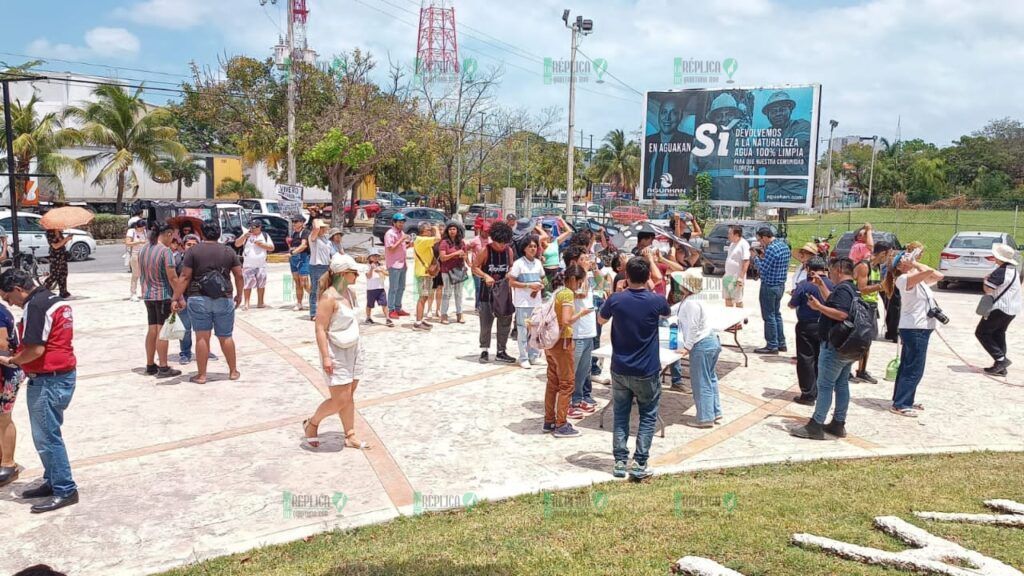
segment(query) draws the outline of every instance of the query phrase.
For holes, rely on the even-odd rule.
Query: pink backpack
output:
[[[557,316],[555,299],[552,295],[550,301],[535,309],[529,320],[528,329],[528,341],[531,348],[538,350],[546,350],[551,348],[558,342],[561,332]]]

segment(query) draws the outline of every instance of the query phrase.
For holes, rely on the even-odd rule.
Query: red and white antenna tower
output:
[[[416,73],[427,78],[443,75],[458,74],[460,70],[457,41],[455,11],[448,0],[423,0],[421,4],[417,46]]]

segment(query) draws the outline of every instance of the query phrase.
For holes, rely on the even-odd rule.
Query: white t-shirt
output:
[[[148,235],[145,229],[138,229],[133,227],[128,230],[126,234],[127,239],[132,242],[147,241],[148,239]],[[143,245],[140,244],[129,247],[129,251],[133,256],[138,254]]]
[[[1014,265],[1007,265],[1001,269],[997,268],[990,276],[985,279],[985,284],[993,290],[992,297],[997,299],[993,307],[994,310],[999,310],[1010,316],[1016,316],[1021,312],[1022,304],[1021,278],[1020,273]]]
[[[380,289],[384,289],[384,279],[381,274],[386,271],[384,265],[380,263],[375,265],[371,264],[369,267],[369,271],[367,275],[366,288],[367,291]]]
[[[739,277],[742,270],[743,261],[750,260],[751,256],[750,246],[748,241],[741,237],[739,241],[729,245],[725,262],[725,275],[735,277]]]
[[[598,310],[594,311],[578,318],[573,327],[573,339],[587,339],[597,337],[596,315]],[[585,309],[594,309],[594,302],[593,291],[588,287],[590,286],[589,277],[593,272],[588,272],[588,278],[586,284],[588,290],[583,298],[576,298],[574,301],[574,307],[577,314]]]
[[[267,250],[257,245],[256,241],[266,244],[272,244],[271,240],[267,234],[261,232],[260,236],[255,236],[251,235],[247,237],[246,242],[243,248],[243,256],[244,258],[243,267],[248,268],[258,268],[265,267],[267,263]]]
[[[508,275],[515,278],[518,282],[525,283],[541,282],[544,276],[543,261],[537,257],[531,262],[522,256],[514,262]],[[534,308],[542,305],[541,291],[537,292],[535,296],[531,296],[531,290],[527,288],[513,288],[513,303],[516,308]]]
[[[682,348],[689,350],[697,343],[711,335],[713,331],[708,321],[704,308],[696,298],[688,298],[679,305],[677,319],[680,339],[679,343]]]
[[[895,284],[901,295],[901,314],[898,329],[935,329],[937,325],[937,320],[927,317],[927,312],[935,302],[931,289],[923,282],[918,283],[913,289],[907,290],[908,276],[905,274],[896,279]]]

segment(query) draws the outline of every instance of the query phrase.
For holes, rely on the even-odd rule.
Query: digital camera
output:
[[[936,320],[944,325],[948,324],[950,320],[948,316],[945,314],[941,308],[937,306],[932,306],[927,312],[927,317],[936,319]]]

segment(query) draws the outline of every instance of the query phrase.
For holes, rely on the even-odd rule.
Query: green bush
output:
[[[108,214],[97,214],[92,222],[87,228],[94,238],[98,240],[121,239],[125,236],[128,225],[128,216]]]

